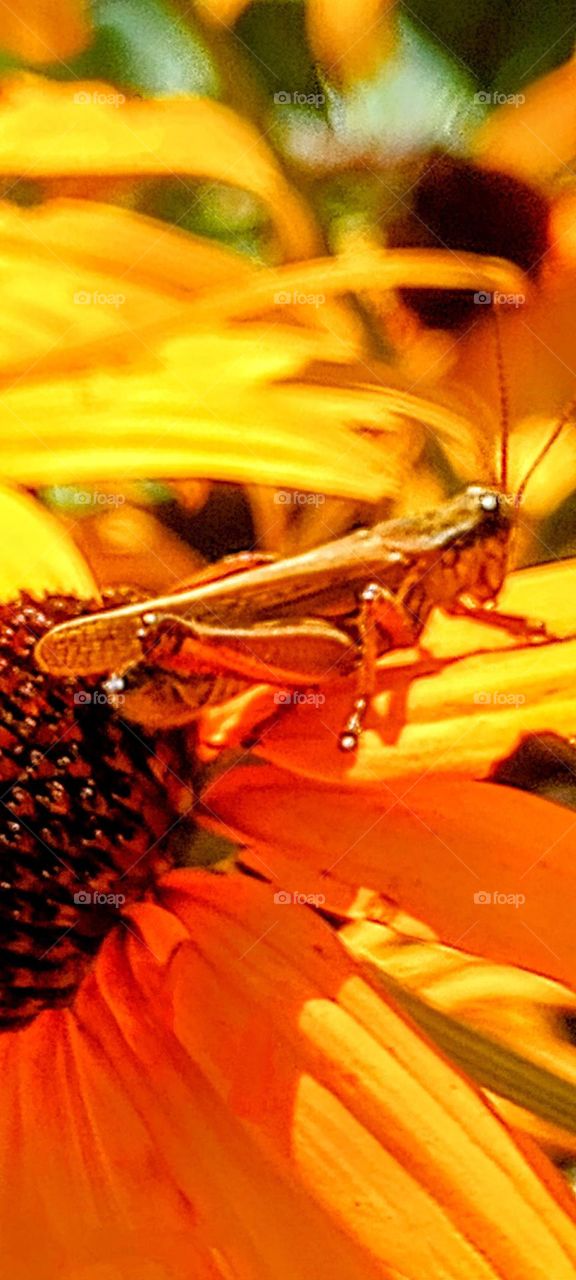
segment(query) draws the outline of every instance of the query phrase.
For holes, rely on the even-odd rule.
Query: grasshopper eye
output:
[[[500,496],[499,494],[480,485],[475,484],[468,486],[466,492],[469,497],[475,499],[482,510],[488,512],[492,512],[496,510],[499,504]]]

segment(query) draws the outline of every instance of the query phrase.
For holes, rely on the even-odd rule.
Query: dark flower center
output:
[[[532,277],[536,277],[549,245],[549,206],[545,196],[528,184],[510,174],[480,167],[459,157],[434,153],[427,156],[421,174],[404,203],[411,205],[388,227],[388,243],[396,247],[447,249],[499,257],[514,263]],[[454,329],[469,323],[483,312],[483,308],[474,305],[474,292],[467,290],[403,289],[401,296],[423,323],[432,327]]]
[[[34,643],[50,627],[91,608],[73,598],[53,597],[40,603],[26,597],[0,608],[0,1030],[21,1026],[41,1011],[68,1004],[108,930],[121,919],[121,908],[139,898],[168,861],[160,851],[163,835],[173,820],[161,782],[161,771],[151,743],[116,716],[94,682],[53,679],[37,670],[34,660]]]

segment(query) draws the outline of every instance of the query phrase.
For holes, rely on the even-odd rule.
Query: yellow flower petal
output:
[[[382,61],[393,46],[394,29],[391,17],[395,8],[393,0],[356,0],[355,4],[347,0],[307,0],[307,25],[311,45],[328,78],[335,81],[347,83],[368,75],[382,65]]]
[[[139,366],[81,371],[40,380],[17,380],[2,392],[0,419],[0,463],[5,478],[32,485],[111,479],[117,481],[145,476],[200,477],[305,489],[374,501],[396,489],[401,480],[399,461],[410,444],[410,431],[388,428],[386,456],[382,446],[351,432],[348,424],[358,427],[363,421],[363,398],[310,386],[281,385],[320,353],[337,360],[340,345],[293,326],[274,325],[216,332],[204,332],[172,338],[160,349],[158,366],[147,349]],[[375,415],[369,405],[368,422]]]
[[[97,343],[104,343],[107,361],[113,360],[116,340],[117,363],[125,363],[131,350],[140,358],[150,330],[162,333],[171,320],[178,320],[189,311],[192,298],[203,290],[234,281],[238,289],[255,270],[241,255],[130,211],[94,202],[57,200],[29,210],[5,203],[0,204],[0,369],[21,375],[38,374],[44,357],[52,369],[96,365],[102,358]]]
[[[561,170],[571,162],[576,145],[576,127],[574,119],[573,103],[576,86],[576,60],[572,57],[567,63],[544,76],[528,87],[521,101],[502,106],[492,114],[478,132],[473,145],[474,154],[484,165],[507,171],[528,179],[545,178]]]
[[[367,921],[344,927],[338,937],[354,957],[368,961],[371,969],[393,982],[386,987],[450,1059],[486,1090],[505,1119],[514,1127],[533,1135],[559,1159],[576,1154],[576,1048],[567,1035],[566,1020],[576,1017],[576,995],[566,987],[523,969],[497,964],[433,942],[424,942],[399,934],[397,930]],[[447,1015],[438,1019],[431,1010]]]
[[[196,7],[201,15],[215,22],[220,22],[228,25],[232,25],[236,19],[244,10],[250,2],[250,0],[196,0]]]
[[[66,175],[191,175],[237,186],[259,197],[268,209],[287,257],[306,257],[319,249],[320,237],[310,210],[286,179],[261,134],[252,124],[221,103],[200,97],[179,97],[149,100],[127,100],[113,86],[98,82],[58,83],[29,75],[20,75],[4,81],[0,111],[0,172],[36,178]]]
[[[96,597],[98,592],[93,579],[82,557],[58,521],[27,495],[0,487],[0,541],[2,552],[0,563],[0,600],[7,601],[26,591],[35,596],[45,594],[71,594],[81,597]]]
[[[234,290],[222,291],[198,305],[197,314],[214,319],[248,317],[259,314],[263,305],[290,305],[299,298],[320,298],[321,302],[335,294],[373,289],[388,290],[404,287],[528,292],[528,285],[524,273],[514,265],[501,259],[472,253],[421,249],[364,249],[345,253],[340,256],[292,263],[254,275],[240,295]]]

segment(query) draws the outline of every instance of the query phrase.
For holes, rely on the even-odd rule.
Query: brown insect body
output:
[[[209,571],[213,576],[175,594],[86,617],[54,629],[36,648],[40,665],[57,675],[94,675],[116,670],[121,678],[113,677],[107,686],[127,717],[154,729],[187,723],[210,702],[221,701],[251,681],[306,688],[365,667],[372,669],[374,658],[392,649],[417,643],[433,607],[454,608],[465,595],[480,606],[496,598],[506,573],[510,535],[514,521],[514,502],[496,489],[476,485],[426,515],[380,523],[291,558],[254,565],[251,555],[232,558]]]

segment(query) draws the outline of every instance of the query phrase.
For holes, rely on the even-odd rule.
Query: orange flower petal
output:
[[[392,0],[358,0],[353,5],[347,0],[307,0],[307,22],[309,38],[316,56],[330,79],[347,83],[368,75],[381,66],[384,59],[394,44],[394,28],[392,17],[395,7]]]
[[[431,1249],[447,1280],[542,1280],[571,1280],[576,1259],[576,1214],[564,1183],[534,1150],[526,1157],[474,1091],[364,982],[325,923],[306,912],[276,907],[267,888],[244,880],[186,872],[168,876],[161,891],[167,910],[142,903],[108,939],[71,1012],[42,1015],[28,1030],[1,1038],[4,1107],[0,1113],[0,1150],[4,1167],[1,1219],[4,1259],[14,1280],[86,1280],[94,1274],[151,1280],[218,1280],[228,1274],[236,1280],[309,1280],[311,1273],[349,1280],[395,1274],[418,1280],[426,1273]]]
[[[90,27],[85,0],[59,0],[56,6],[45,0],[24,0],[18,7],[3,3],[0,13],[0,47],[29,63],[49,64],[72,57],[82,50],[89,41]]]
[[[218,879],[207,877],[197,883],[194,903],[184,874],[169,876],[163,898],[189,927],[195,939],[193,975],[185,948],[174,960],[175,1033],[198,1059],[203,1073],[269,1167],[305,1191],[313,1207],[334,1218],[340,1240],[365,1252],[365,1275],[379,1268],[420,1280],[427,1265],[422,1249],[432,1246],[447,1276],[490,1274],[491,1269],[525,1279],[532,1264],[528,1242],[508,1196],[527,1193],[535,1210],[534,1187],[528,1192],[527,1171],[501,1128],[488,1137],[495,1121],[458,1077],[433,1055],[404,1022],[343,964],[337,940],[313,917],[294,923],[299,911],[273,904],[265,886],[221,889]],[[506,1222],[514,1222],[514,1245],[501,1239],[502,1203],[496,1190],[495,1177],[507,1205]],[[526,1203],[520,1211],[529,1231],[531,1226]],[[561,1235],[566,1248],[570,1236],[566,1222]],[[324,1255],[324,1273],[335,1274]]]
[[[576,1155],[576,1047],[567,1034],[566,1020],[576,1017],[576,996],[564,986],[512,966],[498,965],[431,941],[425,942],[365,920],[340,930],[338,937],[355,958],[367,960],[377,973],[392,979],[391,992],[441,1050],[472,1079],[482,1085],[504,1119],[514,1127],[533,1135],[557,1160]],[[429,1015],[430,1009],[449,1016],[441,1019]],[[564,1123],[549,1123],[552,1116]],[[564,1127],[569,1119],[573,1129]]]
[[[576,983],[576,948],[570,904],[573,900],[576,851],[576,821],[573,812],[517,790],[487,784],[418,780],[389,787],[384,776],[377,791],[340,790],[313,783],[296,786],[292,775],[273,768],[237,767],[211,785],[202,798],[205,821],[249,847],[243,860],[290,893],[322,894],[324,908],[340,914],[362,915],[395,923],[390,905],[426,923],[443,942],[502,963],[517,964],[574,987]],[[506,899],[486,905],[483,894],[504,894]]]
[[[576,1214],[561,1179],[533,1151],[527,1160],[484,1103],[364,981],[326,924],[303,910],[275,906],[269,888],[244,879],[185,872],[168,876],[160,889],[165,910],[150,903],[135,908],[106,943],[71,1012],[43,1015],[24,1032],[5,1035],[0,1043],[4,1105],[0,1112],[0,1150],[4,1164],[1,1222],[4,1256],[14,1280],[75,1280],[94,1271],[112,1276],[213,1280],[227,1274],[238,1280],[309,1280],[310,1271],[339,1280],[363,1280],[392,1273],[421,1280],[432,1248],[447,1280],[541,1279],[570,1280],[576,1260]]]
[[[477,133],[473,146],[474,153],[486,166],[508,171],[528,180],[553,174],[571,162],[576,144],[576,131],[573,109],[573,102],[576,85],[576,60],[572,57],[568,62],[530,85],[522,96],[524,100],[503,106],[494,112]]]

